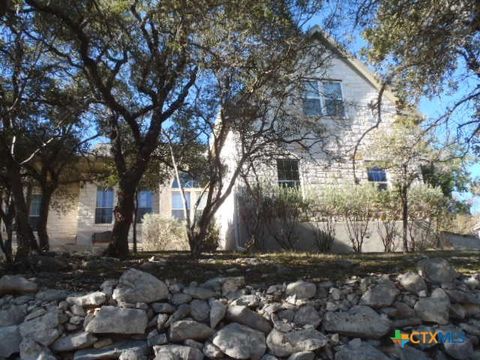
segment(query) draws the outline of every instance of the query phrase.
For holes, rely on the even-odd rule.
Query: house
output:
[[[335,118],[340,127],[333,126],[330,130],[336,132],[336,142],[332,146],[333,151],[337,153],[334,160],[322,156],[315,159],[305,159],[295,156],[295,149],[292,149],[292,156],[275,159],[263,171],[263,175],[275,183],[286,186],[320,186],[342,182],[354,182],[354,175],[352,159],[354,146],[363,134],[378,122],[371,105],[377,100],[381,85],[369,69],[357,60],[346,54],[330,41],[329,48],[333,55],[325,72],[313,75],[305,81],[304,104],[303,108],[304,116],[324,116],[331,119]],[[71,206],[58,213],[54,208],[47,224],[53,247],[57,245],[72,244],[79,246],[91,246],[97,234],[111,230],[113,219],[112,213],[116,197],[116,188],[87,182],[71,185],[68,190],[71,194]],[[173,179],[165,184],[158,184],[158,188],[141,190],[138,194],[138,202],[139,214],[154,213],[178,219],[183,218],[183,204],[177,181]],[[218,212],[217,223],[220,229],[221,240],[220,249],[242,249],[245,245],[245,240],[242,234],[242,223],[238,213],[238,200],[237,193],[243,184],[239,182]],[[379,188],[388,187],[392,176],[385,170],[372,165],[368,152],[368,135],[362,142],[362,146],[357,154],[357,167],[356,174],[360,181],[376,183]],[[380,126],[388,126],[392,124],[396,111],[394,94],[387,89],[383,92],[382,104],[383,120]],[[188,203],[194,203],[201,192],[200,185],[192,179],[183,178],[183,182]],[[365,251],[383,251],[383,247],[372,233],[364,247]],[[38,213],[40,194],[34,193],[32,197],[30,214],[32,225]],[[235,137],[232,133],[228,140],[228,149],[235,158]],[[338,228],[337,233],[341,237],[346,237],[344,228]],[[320,34],[320,29],[314,28],[311,32],[312,36]],[[347,240],[339,246],[348,250]],[[141,224],[138,224],[138,233],[141,242]]]

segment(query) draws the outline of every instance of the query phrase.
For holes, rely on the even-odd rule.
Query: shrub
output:
[[[144,251],[184,250],[188,250],[189,248],[185,227],[182,222],[169,218],[164,217],[158,214],[145,214],[143,218],[142,229],[142,246]]]

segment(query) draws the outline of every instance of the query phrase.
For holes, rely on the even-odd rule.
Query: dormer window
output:
[[[303,111],[306,116],[318,116],[341,117],[345,117],[344,104],[341,83],[340,81],[325,80],[321,81],[315,80],[308,80],[304,82],[303,95]]]

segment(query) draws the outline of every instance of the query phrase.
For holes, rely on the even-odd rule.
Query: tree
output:
[[[229,25],[224,28],[215,27],[213,40],[217,43],[226,38],[230,39],[220,51],[227,53],[230,57],[217,53],[212,54],[217,59],[208,69],[208,76],[198,89],[189,116],[180,118],[177,128],[166,129],[165,136],[173,144],[187,144],[194,140],[205,139],[207,151],[204,171],[205,187],[199,202],[193,206],[202,205],[201,211],[193,211],[192,219],[187,216],[187,229],[192,255],[196,256],[200,253],[210,225],[216,213],[229,196],[238,179],[252,177],[255,168],[271,166],[271,160],[280,157],[291,157],[293,152],[307,158],[316,153],[328,153],[325,146],[336,134],[327,132],[324,124],[316,116],[306,117],[302,112],[303,91],[306,79],[324,74],[332,55],[326,42],[319,34],[309,35],[302,32],[300,26],[303,20],[311,14],[305,10],[295,13],[285,3],[277,2],[278,9],[267,17],[258,18],[250,32],[242,31],[244,23],[225,18]],[[185,128],[192,131],[185,132]]]
[[[376,133],[371,148],[371,155],[374,160],[373,163],[383,168],[390,170],[392,178],[392,182],[395,189],[398,193],[401,205],[402,233],[403,251],[406,252],[410,251],[408,240],[409,202],[409,192],[413,184],[422,181],[421,167],[444,163],[452,160],[453,153],[450,145],[439,147],[435,142],[433,137],[419,126],[417,118],[399,116],[394,124],[391,128],[385,129]]]
[[[278,34],[279,19],[285,19],[284,13],[289,13],[297,2],[255,1],[238,2],[234,1],[206,1],[188,2],[166,1],[153,3],[145,1],[125,2],[99,2],[95,1],[77,2],[26,0],[27,5],[35,10],[41,39],[47,44],[51,52],[69,64],[87,78],[98,100],[108,111],[107,131],[112,143],[112,152],[119,176],[119,190],[112,235],[113,240],[109,250],[109,254],[122,257],[128,255],[128,233],[134,211],[134,193],[158,144],[158,139],[163,126],[191,100],[190,90],[199,83],[201,76],[208,78],[214,68],[218,73],[224,60],[231,61],[230,70],[236,69],[235,60],[242,60],[241,45],[235,38],[242,37],[252,48],[257,42],[256,32]],[[128,157],[123,145],[126,133],[134,139],[135,147]],[[202,236],[208,224],[202,221]],[[255,63],[249,62],[248,67],[254,68]],[[235,88],[238,83],[232,83],[231,89]]]
[[[416,104],[421,96],[433,97],[440,95],[446,95],[453,100],[443,114],[432,121],[431,125],[458,123],[457,132],[460,140],[469,143],[478,149],[480,129],[480,8],[477,0],[427,0],[414,2],[407,0],[359,0],[354,3],[357,21],[362,28],[369,45],[367,50],[370,59],[377,63],[395,86],[398,94],[406,103]]]

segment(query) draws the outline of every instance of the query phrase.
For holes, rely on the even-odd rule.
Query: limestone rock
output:
[[[120,302],[133,303],[141,302],[149,303],[168,298],[169,292],[167,287],[164,282],[152,275],[135,269],[129,269],[123,273],[119,280],[119,284],[115,289],[112,298]]]
[[[308,329],[296,330],[286,333],[281,332],[275,329],[271,331],[266,340],[268,348],[273,355],[281,357],[285,357],[297,352],[310,351],[314,351],[323,347],[327,344],[327,337],[315,329],[310,328]]]
[[[449,319],[449,312],[450,302],[448,296],[443,289],[437,288],[432,293],[431,298],[422,298],[415,304],[414,309],[418,317],[425,321],[430,322],[434,322],[440,324],[447,324]]]
[[[207,288],[199,287],[188,287],[183,290],[184,293],[187,294],[196,299],[205,300],[216,296],[217,294],[216,292]]]
[[[155,360],[171,360],[169,359],[176,360],[180,359],[183,360],[202,360],[204,357],[203,353],[198,349],[193,347],[188,346],[174,345],[163,345],[161,346],[154,346]]]
[[[474,349],[473,344],[471,339],[465,336],[465,341],[461,343],[447,342],[443,345],[446,353],[453,358],[459,360],[463,360],[470,359],[474,353]]]
[[[85,328],[86,331],[92,333],[107,333],[130,334],[143,334],[147,325],[148,319],[145,311],[138,309],[119,308],[111,306],[104,306],[96,312],[92,320],[87,325]]]
[[[302,327],[305,325],[310,325],[316,328],[320,324],[321,320],[320,316],[313,306],[309,305],[301,306],[297,311],[294,316],[293,321],[296,325]]]
[[[221,302],[217,300],[213,300],[211,301],[210,302],[210,326],[213,330],[217,326],[220,321],[224,318],[227,308],[227,306]]]
[[[191,320],[181,320],[171,324],[169,334],[170,340],[174,342],[179,342],[183,341],[187,339],[198,340],[204,340],[208,338],[214,332],[211,328],[204,324]]]
[[[424,291],[427,289],[426,284],[423,278],[419,275],[413,272],[405,272],[407,273],[400,274],[397,278],[401,286],[411,293],[418,294],[422,291]]]
[[[0,311],[0,327],[3,327],[20,324],[24,320],[26,313],[26,305],[13,305],[6,309]]]
[[[19,347],[21,340],[20,332],[17,325],[8,326],[0,327],[0,358],[7,358],[11,355],[19,352]]]
[[[54,360],[56,359],[47,347],[43,347],[30,338],[24,338],[20,344],[20,358],[23,360]]]
[[[450,265],[448,261],[442,258],[432,258],[430,259],[423,259],[417,263],[417,268],[421,276],[425,278],[428,281],[435,284],[449,284],[453,282],[457,275],[453,267]]]
[[[301,281],[301,280],[296,282],[288,284],[286,290],[286,294],[289,295],[295,295],[297,299],[309,299],[315,296],[316,292],[316,288],[315,284],[309,282]]]
[[[82,306],[98,306],[104,304],[106,301],[106,296],[107,295],[102,292],[99,291],[81,296],[71,297],[67,297],[66,300],[69,304],[73,305]]]
[[[209,319],[210,311],[210,307],[207,302],[208,301],[203,300],[199,300],[195,299],[190,303],[191,310],[190,312],[193,319],[200,322],[204,322],[208,320]]]
[[[389,358],[379,350],[367,343],[363,342],[360,343],[352,342],[343,346],[335,355],[335,360],[389,360]]]
[[[354,306],[347,312],[327,312],[324,317],[323,324],[326,331],[338,333],[344,335],[363,338],[370,338],[375,339],[380,338],[389,333],[391,326],[391,322],[388,320],[383,318],[376,312],[368,306]]]
[[[396,297],[399,293],[399,291],[391,281],[384,281],[371,288],[366,292],[362,295],[360,303],[377,308],[388,306],[392,305]]]
[[[259,360],[266,351],[265,336],[263,332],[258,331],[237,323],[231,323],[215,333],[212,342],[216,346],[225,354],[235,359],[246,359]]]
[[[92,346],[97,340],[97,338],[91,334],[83,331],[76,333],[67,335],[58,339],[51,345],[51,349],[56,352],[60,352],[69,351],[80,349]]]
[[[9,294],[19,294],[32,293],[37,292],[38,288],[37,284],[19,275],[5,275],[0,278],[0,295]]]
[[[245,306],[237,306],[233,305],[228,307],[226,317],[228,320],[242,324],[254,329],[261,331],[265,333],[269,333],[272,328],[268,320],[263,317],[257,313],[251,310]]]
[[[77,350],[74,354],[74,360],[90,360],[117,359],[125,352],[129,350],[133,350],[138,353],[146,354],[148,349],[147,346],[146,341],[140,340],[128,340],[116,343],[100,348],[96,349],[86,348],[88,349]]]
[[[33,340],[44,346],[48,346],[49,345],[58,338],[62,334],[58,328],[59,324],[59,312],[57,308],[52,308],[44,314],[35,318],[31,320],[25,321],[20,325],[20,332],[23,338],[28,338]]]

